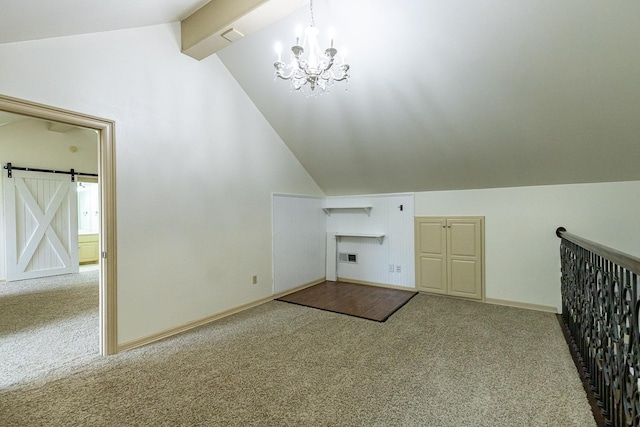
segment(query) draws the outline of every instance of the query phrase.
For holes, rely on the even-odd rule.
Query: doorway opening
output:
[[[62,127],[69,126],[92,130],[97,133],[98,147],[98,172],[99,178],[97,183],[99,196],[98,209],[98,240],[99,290],[99,351],[101,355],[108,355],[117,353],[118,349],[117,340],[117,302],[116,265],[117,260],[116,245],[116,214],[115,181],[115,146],[114,133],[115,125],[113,121],[5,96],[0,95],[0,111],[48,121]],[[3,163],[9,159],[2,159]]]
[[[99,230],[100,232],[99,186],[97,182],[91,182],[85,178],[79,178],[76,187],[77,200],[78,232],[78,260],[80,267],[80,271],[90,271],[92,266],[99,266]]]

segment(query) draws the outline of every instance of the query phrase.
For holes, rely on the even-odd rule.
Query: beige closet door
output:
[[[417,219],[415,224],[416,230],[416,266],[417,270],[416,287],[421,290],[437,293],[447,294],[447,280],[446,223],[446,219]]]
[[[449,280],[449,295],[478,299],[482,299],[482,255],[481,250],[482,246],[481,219],[448,219],[447,224],[448,237],[447,254],[447,273]]]
[[[416,286],[417,290],[468,298],[483,299],[483,217],[458,217],[454,218],[438,217],[416,217],[415,222],[416,260]]]

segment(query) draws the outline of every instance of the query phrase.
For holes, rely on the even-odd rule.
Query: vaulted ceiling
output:
[[[273,78],[274,44],[292,45],[296,26],[309,24],[309,11],[306,6],[217,52],[218,56],[317,183],[329,195],[516,186],[567,183],[638,180],[640,174],[640,2],[620,2],[476,0],[314,0],[315,23],[324,35],[329,27],[335,28],[336,47],[348,46],[351,78],[348,84],[336,83],[329,93],[312,98],[291,91],[287,82]],[[132,15],[144,15],[134,4],[142,4],[150,16],[162,9],[166,22],[185,17],[204,2],[172,0],[136,2],[111,0],[91,3],[91,8],[110,8],[97,14],[108,22],[126,22],[128,26],[139,25]],[[54,3],[62,10],[81,10],[93,22],[84,0],[62,0]],[[12,41],[5,20],[5,10],[0,18],[0,42]],[[16,15],[16,35],[27,19]],[[122,7],[121,18],[112,18],[114,4]],[[105,31],[104,24],[93,24],[93,31]],[[52,3],[47,1],[15,2],[9,4]],[[78,24],[75,32],[90,32]],[[49,35],[61,35],[59,28]]]
[[[102,0],[98,1],[78,0],[3,0],[0,6],[0,43],[5,43],[106,31],[146,26],[178,21],[187,17],[210,0]]]

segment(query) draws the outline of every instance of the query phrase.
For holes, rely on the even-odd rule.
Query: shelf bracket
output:
[[[360,234],[355,233],[351,234],[335,234],[336,242],[340,243],[343,237],[362,238],[375,238],[381,246],[383,242],[385,235],[383,234],[378,235],[368,234]]]
[[[360,207],[356,206],[357,207],[328,207],[322,208],[325,213],[327,216],[331,216],[331,212],[335,210],[359,210],[364,211],[370,218],[370,215],[372,208],[371,206],[364,206]]]

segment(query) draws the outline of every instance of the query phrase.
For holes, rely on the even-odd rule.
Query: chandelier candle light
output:
[[[304,86],[308,84],[312,92],[317,86],[324,92],[336,81],[348,81],[350,66],[344,62],[345,53],[343,48],[342,63],[338,68],[338,74],[334,73],[334,61],[338,51],[333,47],[334,41],[331,35],[330,47],[322,52],[318,40],[319,30],[315,25],[313,13],[313,0],[310,0],[311,24],[305,29],[302,44],[300,44],[301,31],[298,31],[295,45],[291,47],[292,56],[289,65],[282,62],[281,55],[282,51],[280,43],[276,44],[277,60],[274,64],[275,70],[275,77],[291,81],[291,88],[298,91]],[[308,51],[308,57],[303,59],[306,47]]]

